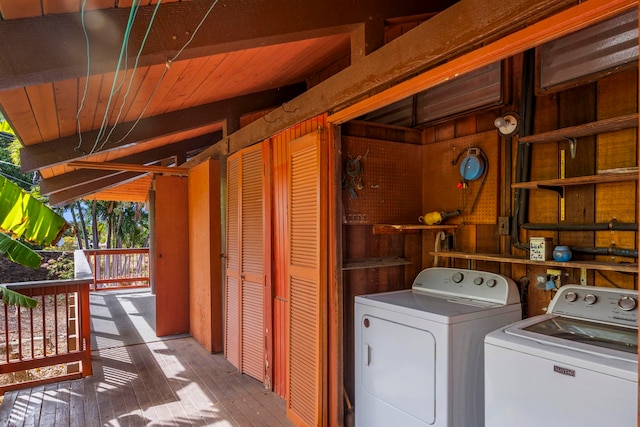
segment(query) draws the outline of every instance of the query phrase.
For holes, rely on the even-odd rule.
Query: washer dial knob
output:
[[[474,284],[479,286],[480,284],[481,286],[484,281],[485,280],[481,277],[476,277],[474,280]]]
[[[460,272],[456,272],[453,276],[452,279],[454,283],[461,283],[464,279],[464,275]]]
[[[595,295],[591,294],[587,294],[584,298],[584,302],[588,305],[592,305],[596,303],[598,299]]]
[[[627,296],[623,296],[618,300],[617,304],[620,309],[624,311],[630,311],[636,308],[637,306],[637,301],[633,297]]]
[[[570,291],[565,294],[565,299],[570,302],[574,302],[577,300],[578,296],[575,292]]]
[[[487,281],[487,286],[491,288],[495,287],[497,284],[497,283],[496,279],[491,279]]]

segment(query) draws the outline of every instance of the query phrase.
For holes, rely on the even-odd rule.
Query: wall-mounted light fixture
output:
[[[503,136],[512,136],[516,134],[518,130],[518,119],[516,113],[508,113],[503,116],[495,119],[494,124],[499,131]]]

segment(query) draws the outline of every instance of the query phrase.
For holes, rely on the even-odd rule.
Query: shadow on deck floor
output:
[[[155,337],[155,297],[146,290],[92,292],[91,302],[93,364],[94,375],[80,380],[65,381],[7,393],[0,407],[0,426],[7,426],[217,426],[292,426],[286,418],[284,399],[265,389],[261,383],[240,373],[220,354],[212,355],[188,335],[159,338]]]

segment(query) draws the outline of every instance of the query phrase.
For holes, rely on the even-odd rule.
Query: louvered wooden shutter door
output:
[[[323,422],[322,407],[323,402],[324,350],[323,324],[324,316],[323,290],[325,259],[323,253],[326,225],[326,215],[322,215],[323,209],[320,139],[318,132],[293,141],[291,145],[289,171],[289,268],[290,304],[288,348],[288,376],[287,409],[288,417],[298,425],[317,426]]]
[[[240,196],[239,192],[240,176],[239,169],[240,165],[239,154],[229,157],[227,165],[227,222],[226,263],[225,306],[225,337],[224,346],[225,356],[236,368],[241,369],[240,350],[240,248]]]
[[[242,293],[242,308],[241,312],[242,326],[241,342],[242,356],[242,372],[262,381],[264,380],[264,358],[265,346],[263,318],[264,314],[264,216],[264,198],[263,194],[264,176],[263,151],[262,143],[242,151],[242,221],[241,225],[242,243],[241,273]]]

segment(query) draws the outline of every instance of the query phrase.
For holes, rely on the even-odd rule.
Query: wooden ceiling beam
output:
[[[576,7],[595,9],[598,19],[604,19],[602,14],[619,13],[635,1],[627,0],[588,0],[579,4],[572,0],[514,0],[507,2],[500,0],[487,0],[483,2],[462,0],[342,71],[324,81],[287,103],[287,110],[295,113],[285,114],[277,109],[268,113],[262,121],[252,123],[232,134],[223,143],[228,146],[228,152],[232,153],[278,133],[304,120],[327,112],[334,113],[373,96],[384,97],[387,89],[403,81],[437,67],[493,41],[566,10],[569,18]],[[192,166],[224,151],[219,142],[187,163]],[[396,99],[389,99],[387,103],[391,103]],[[529,40],[534,46],[536,40]]]
[[[125,123],[118,125],[112,134],[111,141],[92,153],[91,151],[99,132],[98,130],[89,131],[82,134],[83,145],[77,150],[79,138],[75,135],[44,143],[28,146],[21,149],[21,167],[24,172],[31,171],[79,160],[100,152],[106,152],[129,145],[143,142],[189,130],[206,126],[226,119],[231,116],[240,116],[247,113],[281,105],[304,91],[306,87],[305,83],[301,83],[277,89],[265,91],[167,113],[139,120],[130,134],[126,134],[135,123]]]
[[[222,138],[222,132],[218,131],[210,134],[204,135],[179,142],[163,146],[117,159],[118,163],[123,163],[135,165],[145,165],[175,156],[182,157],[186,157],[188,153],[200,150],[212,145]],[[90,170],[82,169],[45,179],[40,181],[40,190],[43,195],[50,195],[68,189],[107,178],[118,174],[119,171]]]
[[[134,180],[145,174],[144,172],[120,172],[103,179],[64,190],[51,195],[49,198],[49,203],[54,206],[62,206],[67,205],[85,196],[118,186]]]
[[[139,66],[163,64],[180,52],[178,59],[187,59],[329,35],[351,32],[353,25],[374,20],[438,12],[452,4],[455,0],[389,2],[385,0],[361,0],[357,2],[345,2],[341,0],[326,0],[321,7],[310,7],[307,0],[255,0],[248,2],[233,0],[219,0],[208,16],[207,12],[214,0],[202,1],[175,2],[162,4],[154,18],[155,5],[139,7],[131,33],[128,52],[132,63],[144,39],[149,23],[153,24],[138,62]],[[115,71],[129,17],[130,8],[111,8],[84,11],[84,27],[81,13],[53,14],[31,18],[0,21],[0,49],[3,53],[3,60],[0,64],[0,90],[8,89],[82,77],[87,74],[87,53],[86,30],[89,42],[90,73],[95,74]],[[203,24],[193,36],[196,29],[205,16]]]
[[[406,80],[384,91],[371,96],[336,112],[328,117],[328,121],[335,124],[343,123],[407,98],[415,94],[461,76],[469,72],[502,60],[586,27],[592,23],[617,15],[635,4],[637,0],[591,0],[539,22],[533,23],[522,29],[490,43],[484,45],[460,57],[450,59],[447,63]]]
[[[67,164],[71,167],[81,169],[103,170],[120,171],[127,171],[158,174],[174,176],[188,176],[189,169],[180,167],[161,166],[153,165],[144,165],[110,162],[105,162],[74,161]]]

